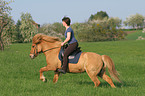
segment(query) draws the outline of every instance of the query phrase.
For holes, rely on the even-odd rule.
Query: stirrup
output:
[[[56,70],[61,73],[66,74],[66,71],[65,71],[61,69]]]

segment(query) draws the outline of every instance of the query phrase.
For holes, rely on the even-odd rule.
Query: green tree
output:
[[[62,38],[64,37],[65,28],[61,23],[57,22],[56,22],[52,24],[43,24],[40,28],[39,32],[43,33],[50,36],[54,36]]]
[[[144,21],[145,17],[140,14],[134,14],[136,15],[132,15],[126,18],[126,21],[124,21],[125,26],[129,26],[135,29],[136,27],[136,29],[141,28],[143,28]]]
[[[2,32],[6,32],[5,29],[11,21],[12,20],[10,15],[9,17],[10,14],[11,9],[12,10],[9,6],[9,2],[10,3],[13,1],[7,2],[3,0],[0,0],[0,50],[2,50],[3,52],[4,48],[4,41],[3,43],[4,34],[7,34]]]
[[[12,43],[13,42],[15,42],[16,38],[16,34],[15,36],[16,32],[16,28],[14,20],[11,20],[8,25],[4,28],[4,30],[2,34],[3,38],[3,41],[4,45],[8,45]]]
[[[57,34],[58,37],[60,37],[64,36],[65,28],[62,24],[62,23],[57,22],[52,24],[53,28],[53,29]]]
[[[97,12],[96,14],[90,16],[89,20],[104,20],[102,19],[107,18],[108,20],[109,17],[107,13],[103,11],[99,11],[101,12]]]
[[[16,42],[21,43],[23,42],[23,40],[20,28],[21,24],[21,21],[19,19],[16,24]]]
[[[28,42],[32,41],[33,36],[38,33],[38,29],[36,25],[34,24],[34,20],[32,18],[31,14],[29,13],[24,14],[26,13],[22,13],[21,17],[21,21],[20,30],[23,38],[23,42]]]
[[[122,23],[122,20],[117,17],[112,17],[108,19],[107,22],[111,29],[112,28],[120,28]]]
[[[50,36],[52,36],[56,33],[52,30],[54,29],[52,25],[53,24],[44,24],[40,27],[39,32],[39,33],[43,33]]]
[[[82,41],[92,42],[101,41],[107,41],[116,40],[120,40],[125,39],[125,34],[122,30],[118,29],[115,28],[117,27],[107,27],[111,25],[108,25],[107,21],[105,21],[99,24],[95,23],[84,22],[86,23],[74,23],[72,26],[73,29],[76,33],[75,34],[77,33],[77,40]]]
[[[81,27],[81,23],[77,23],[79,22],[72,24],[71,26],[75,34],[76,39],[79,40],[79,35],[78,37],[79,31],[79,30]]]

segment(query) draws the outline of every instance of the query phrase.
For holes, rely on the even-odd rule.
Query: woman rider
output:
[[[68,66],[68,58],[71,53],[78,47],[78,43],[74,35],[74,33],[71,27],[70,26],[71,21],[69,17],[65,17],[62,19],[62,23],[65,28],[66,28],[65,35],[65,39],[63,43],[61,43],[61,47],[62,46],[66,43],[68,43],[68,47],[66,48],[64,52],[63,63],[62,69],[58,69],[58,72],[60,72],[64,74],[66,73]]]

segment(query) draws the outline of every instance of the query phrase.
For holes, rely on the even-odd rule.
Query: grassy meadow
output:
[[[138,39],[139,36],[143,36],[141,37],[145,38],[145,33],[142,33],[142,30],[136,30],[136,31],[126,36],[127,40],[134,40]]]
[[[87,74],[88,73],[80,73],[76,74],[68,73],[64,75],[60,76],[58,82],[55,84],[53,84],[53,77],[54,73],[53,71],[45,72],[44,75],[45,75],[47,79],[47,83],[43,83],[43,82],[39,80],[39,72],[40,68],[46,66],[45,56],[42,54],[38,55],[38,57],[33,60],[30,59],[29,56],[31,45],[31,43],[23,44],[14,44],[10,45],[10,48],[6,48],[4,52],[0,52],[0,96],[145,96],[145,40],[130,40],[126,41],[120,41],[98,42],[81,42],[79,43],[81,48],[82,48],[83,52],[94,52],[102,55],[104,54],[110,56],[113,60],[115,64],[115,66],[117,70],[120,74],[119,78],[123,81],[122,85],[113,79],[114,83],[115,84],[117,88],[114,89],[110,87],[110,85],[105,81],[100,78],[99,79],[101,82],[100,86],[95,88],[93,83]]]

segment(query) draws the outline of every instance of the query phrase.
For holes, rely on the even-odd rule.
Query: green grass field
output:
[[[137,31],[130,34],[128,34],[126,38],[128,39],[126,40],[134,40],[138,39],[139,36],[143,36],[141,37],[145,38],[145,33],[142,33],[142,30],[135,30]]]
[[[47,83],[43,83],[43,82],[39,80],[39,72],[40,68],[46,66],[45,55],[41,54],[36,58],[33,60],[30,59],[29,56],[31,45],[32,44],[16,44],[10,45],[10,48],[6,48],[4,52],[0,52],[0,96],[145,96],[145,40],[141,40],[137,41],[135,40],[131,40],[133,41],[121,41],[99,42],[80,42],[81,49],[85,52],[94,52],[102,55],[105,54],[109,56],[114,60],[115,66],[117,70],[120,74],[120,78],[123,82],[123,84],[118,83],[118,82],[113,79],[114,82],[117,88],[114,89],[110,87],[110,85],[106,82],[100,78],[98,79],[101,81],[101,85],[99,87],[95,88],[93,83],[87,74],[88,73],[80,73],[76,74],[68,73],[64,75],[60,76],[58,82],[55,84],[53,84],[53,77],[54,73],[53,71],[45,72],[44,74],[48,80]]]

